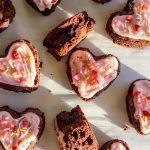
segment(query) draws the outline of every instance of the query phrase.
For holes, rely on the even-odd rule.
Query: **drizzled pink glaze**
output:
[[[26,150],[30,144],[32,142],[36,142],[37,140],[37,136],[39,132],[39,127],[40,121],[39,117],[35,114],[31,112],[29,112],[23,115],[18,119],[13,119],[11,115],[8,112],[2,111],[0,113],[0,140],[3,145],[5,149],[10,150]]]
[[[112,26],[115,32],[119,35],[126,37],[137,39],[142,39],[149,40],[150,42],[150,22],[149,24],[150,16],[150,1],[146,0],[135,0],[133,1],[134,9],[133,7],[134,13],[133,15],[129,15],[117,16],[113,19],[112,24]]]
[[[30,87],[34,86],[34,82],[36,75],[36,70],[34,57],[31,50],[27,44],[23,42],[16,42],[18,43],[14,43],[10,48],[8,55],[4,58],[0,58],[0,82],[7,84],[18,86],[26,87]]]

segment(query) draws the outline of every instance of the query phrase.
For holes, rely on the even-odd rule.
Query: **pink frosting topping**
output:
[[[116,57],[112,56],[111,55],[105,58],[103,58],[97,61],[95,61],[93,57],[90,53],[86,51],[79,50],[75,52],[71,56],[69,64],[70,63],[72,78],[73,80],[72,84],[73,84],[78,87],[78,90],[82,97],[86,98],[90,98],[94,96],[97,92],[106,87],[111,81],[115,79],[117,75],[118,66],[118,59],[117,61]]]
[[[129,15],[117,16],[113,19],[112,24],[112,26],[114,30],[117,34],[122,36],[131,38],[138,39],[150,40],[150,6],[150,1],[148,0],[135,0],[133,1],[134,9],[134,13],[133,15]]]
[[[0,82],[7,84],[18,86],[26,87],[30,87],[34,86],[34,81],[36,76],[36,72],[35,61],[33,54],[31,50],[27,44],[23,42],[19,42],[15,43],[10,47],[8,55],[4,58],[0,58]]]
[[[142,132],[145,134],[146,134],[150,133],[150,82],[147,80],[139,80],[134,83],[135,86],[133,92],[133,96],[135,108],[135,113],[134,115],[136,119],[140,121],[141,127]]]
[[[31,112],[24,114],[18,119],[14,119],[9,113],[5,111],[1,111],[0,114],[0,140],[2,143],[5,149],[10,150],[26,150],[32,142],[37,142],[37,136],[39,132],[39,127],[40,121],[39,117],[35,114]]]

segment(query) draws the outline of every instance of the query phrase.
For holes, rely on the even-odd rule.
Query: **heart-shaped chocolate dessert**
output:
[[[45,120],[44,113],[43,113],[38,109],[31,108],[27,108],[26,110],[21,113],[19,113],[13,110],[6,106],[0,108],[0,140],[2,147],[6,150],[29,150],[33,149],[33,148],[40,138],[44,129],[45,124]]]
[[[129,147],[127,143],[123,141],[118,139],[114,139],[114,140],[109,141],[104,144],[101,148],[100,150],[130,150]]]
[[[109,19],[107,23],[106,29],[108,33],[111,37],[113,39],[114,43],[116,43],[123,46],[133,48],[138,48],[145,47],[149,45],[150,45],[150,23],[149,19],[150,13],[150,1],[146,0],[128,0],[127,4],[123,11],[117,12],[112,14]]]
[[[96,96],[97,96],[103,91],[108,88],[111,84],[117,77],[119,75],[120,69],[120,63],[118,59],[115,56],[111,55],[107,55],[95,56],[86,48],[77,48],[72,52],[67,62],[67,74],[72,87],[75,91],[83,100],[87,101],[92,99]]]
[[[61,1],[62,0],[26,0],[28,4],[32,6],[32,8],[39,12],[43,15],[45,16],[50,15],[53,11],[54,13],[55,9],[57,6]]]
[[[150,80],[144,79],[140,79],[136,80],[131,84],[129,88],[128,93],[126,100],[126,104],[128,116],[130,121],[138,132],[141,134],[150,134]]]
[[[8,27],[11,23],[15,15],[15,9],[13,5],[11,0],[0,0],[0,32],[1,32],[8,28]]]
[[[37,50],[36,49],[29,41],[23,40],[17,40],[9,45],[6,50],[6,57],[2,58],[0,58],[0,88],[2,88],[13,91],[18,92],[30,92],[37,89],[39,84],[40,65],[40,61]]]

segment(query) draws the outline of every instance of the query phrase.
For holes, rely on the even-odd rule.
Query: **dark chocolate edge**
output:
[[[15,8],[11,0],[10,1],[14,11],[14,14],[11,16],[9,26],[4,28],[0,28],[0,33],[4,31],[8,28],[9,28],[9,27],[11,24],[15,16],[16,12]]]
[[[133,15],[134,11],[133,13],[133,0],[128,0],[128,1],[123,11],[119,11],[111,14],[107,22],[106,27],[106,31],[110,36],[113,40],[113,42],[122,46],[130,48],[142,48],[146,47],[150,45],[150,41],[146,40],[135,39],[121,36],[116,33],[113,29],[112,24],[113,18],[117,16],[128,15]]]
[[[40,61],[37,49],[33,46],[31,42],[27,41],[28,40],[20,39],[22,40],[17,40],[13,42],[9,45],[8,46],[5,51],[5,55],[6,57],[8,53],[10,48],[14,43],[19,42],[24,42],[28,45],[32,52],[35,60],[36,72],[37,73],[35,78],[34,85],[33,87],[23,87],[11,85],[0,82],[0,88],[1,88],[12,91],[17,92],[24,92],[22,93],[31,92],[37,90],[39,85],[40,71]]]
[[[121,143],[122,144],[126,147],[126,150],[130,150],[128,144],[127,143],[123,141],[118,139],[113,139],[115,140],[111,140],[105,143],[100,149],[101,150],[107,150],[111,148],[111,145],[117,142]]]
[[[40,126],[39,134],[37,135],[37,139],[38,141],[27,148],[31,147],[29,148],[31,149],[37,144],[40,139],[41,135],[42,136],[45,126],[45,117],[44,113],[39,110],[41,109],[35,108],[27,108],[23,111],[22,112],[22,113],[16,111],[12,109],[8,106],[2,106],[4,107],[0,107],[0,111],[5,111],[9,113],[10,113],[11,116],[15,119],[16,119],[22,116],[22,114],[24,114],[28,112],[31,112],[36,114],[40,119],[40,123],[39,128]],[[5,150],[5,149],[2,143],[0,141],[0,146]]]
[[[26,0],[27,3],[35,10],[42,14],[43,16],[47,16],[54,12],[57,6],[61,1],[62,0],[57,0],[59,1],[55,4],[51,6],[53,7],[50,9],[45,9],[44,11],[40,11],[36,5],[33,1],[34,0]]]
[[[75,48],[70,54],[67,61],[67,74],[68,78],[73,90],[76,92],[79,97],[85,101],[89,101],[94,99],[98,96],[104,91],[111,86],[111,85],[119,75],[120,73],[121,67],[120,63],[121,64],[119,59],[115,56],[111,54],[96,56],[87,48],[81,47],[77,47],[79,48]],[[107,86],[98,92],[92,97],[88,99],[84,98],[80,95],[78,91],[78,87],[77,87],[73,84],[71,83],[73,82],[71,72],[71,68],[69,64],[70,59],[72,55],[75,51],[76,51],[79,50],[85,51],[89,52],[93,57],[95,61],[96,59],[96,61],[102,59],[103,59],[109,56],[113,56],[117,59],[119,67],[118,65],[117,75],[116,78],[111,81]]]
[[[93,0],[94,2],[104,4],[110,2],[112,0],[104,0],[106,1],[102,0],[103,1],[99,0]]]
[[[140,127],[140,123],[137,119],[136,120],[134,116],[135,112],[135,108],[133,99],[133,95],[134,83],[138,81],[145,80],[149,81],[150,83],[150,80],[146,79],[138,79],[134,81],[130,84],[126,98],[126,108],[128,117],[130,122],[134,127],[137,131],[138,133],[144,135],[141,130]]]

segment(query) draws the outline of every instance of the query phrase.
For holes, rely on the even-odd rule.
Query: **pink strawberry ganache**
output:
[[[115,56],[109,55],[106,57],[96,61],[91,54],[92,53],[86,52],[88,51],[76,50],[72,55],[69,62],[71,70],[72,78],[73,82],[71,83],[78,87],[78,91],[83,98],[90,98],[94,96],[95,94],[109,85],[111,81],[112,81],[117,77],[118,71],[119,62]]]

